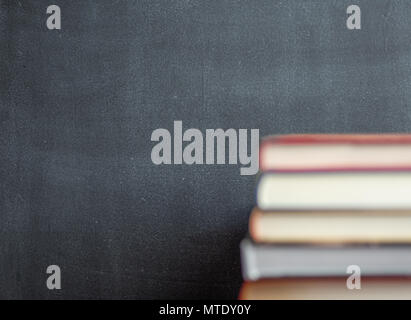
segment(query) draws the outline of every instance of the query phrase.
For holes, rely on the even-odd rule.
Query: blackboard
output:
[[[153,165],[150,155],[153,144],[149,136],[157,127],[172,130],[173,121],[182,120],[184,128],[259,128],[261,136],[280,133],[407,132],[411,126],[411,3],[407,1],[355,1],[361,8],[362,30],[348,30],[346,8],[353,2],[344,0],[322,1],[229,1],[177,0],[151,1],[72,0],[34,1],[0,0],[0,298],[68,299],[99,298],[147,299],[170,298],[236,298],[241,283],[239,242],[247,233],[249,213],[254,204],[255,176],[241,176],[236,165]],[[62,290],[48,290],[46,286],[46,267],[53,264],[61,266]],[[46,9],[51,3],[61,7],[61,30],[48,30]]]

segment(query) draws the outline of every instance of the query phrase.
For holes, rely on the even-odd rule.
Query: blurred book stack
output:
[[[242,265],[244,281],[240,294],[240,299],[411,299],[411,135],[403,134],[361,135],[344,135],[302,134],[269,137],[262,142],[260,148],[260,176],[257,188],[257,206],[250,215],[249,235],[241,244]],[[362,277],[353,279],[353,288],[347,285],[352,272]]]

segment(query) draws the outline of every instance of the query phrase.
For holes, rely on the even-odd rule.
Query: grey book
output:
[[[248,239],[244,239],[241,244],[241,248],[242,270],[244,279],[253,281],[264,278],[293,277],[309,277],[348,276],[347,268],[352,265],[359,266],[362,276],[411,276],[411,246],[406,245],[370,246],[365,245],[351,246],[331,246],[285,245],[257,244]]]

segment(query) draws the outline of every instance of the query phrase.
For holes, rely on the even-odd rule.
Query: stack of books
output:
[[[411,135],[403,134],[363,135],[344,135],[305,134],[276,136],[263,140],[260,149],[260,175],[257,190],[257,206],[250,215],[249,235],[241,244],[242,265],[244,281],[240,294],[240,299],[411,299]]]

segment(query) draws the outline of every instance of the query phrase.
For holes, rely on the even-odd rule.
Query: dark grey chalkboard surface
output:
[[[228,1],[182,0],[148,1],[76,0],[0,0],[0,298],[236,298],[241,284],[239,242],[247,233],[248,216],[254,202],[255,176],[241,176],[236,165],[179,165],[157,166],[151,162],[151,132],[158,128],[172,129],[174,120],[182,120],[184,128],[236,128],[259,128],[261,136],[279,133],[337,132],[405,132],[411,130],[411,1],[355,1],[362,9],[362,29],[351,31],[346,28],[346,9],[353,1]],[[62,290],[49,291],[46,286],[46,266],[58,264],[62,271]],[[62,30],[48,30],[46,8],[52,4],[60,5],[62,13]]]

